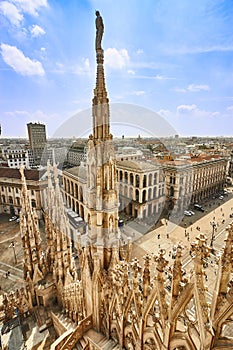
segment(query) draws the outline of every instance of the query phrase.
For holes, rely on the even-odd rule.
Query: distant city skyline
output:
[[[184,2],[147,0],[144,4],[137,0],[111,2],[106,0],[55,1],[49,0],[9,0],[0,2],[1,39],[0,44],[0,95],[0,122],[2,129],[2,137],[27,137],[27,122],[40,122],[46,125],[48,137],[53,137],[67,125],[74,116],[78,116],[75,134],[71,136],[81,137],[81,130],[89,130],[91,126],[91,114],[85,118],[81,118],[91,107],[96,74],[95,69],[95,9],[99,10],[104,20],[105,28],[102,44],[105,54],[105,63],[106,85],[111,106],[115,104],[130,105],[137,109],[144,108],[163,118],[134,120],[132,114],[129,123],[150,131],[156,136],[157,123],[167,124],[169,129],[182,136],[231,136],[233,116],[233,9],[231,1],[209,0],[198,0],[194,3],[190,1]],[[114,136],[120,137],[123,131],[126,138],[135,132],[135,128],[126,127],[127,122],[116,115],[113,121],[118,124]]]

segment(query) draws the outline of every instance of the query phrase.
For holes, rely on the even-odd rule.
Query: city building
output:
[[[41,165],[41,159],[46,147],[46,129],[44,124],[40,123],[29,123],[27,124],[30,146],[33,152],[34,164],[34,165],[38,166]]]
[[[10,145],[12,146],[2,147],[2,157],[7,163],[8,167],[13,168],[18,168],[19,170],[20,165],[22,165],[26,168],[29,169],[33,164],[33,159],[32,150],[25,147],[20,147],[17,145]]]
[[[78,166],[82,163],[80,162],[86,161],[87,155],[87,147],[86,143],[80,143],[76,142],[71,145],[71,146],[67,151],[67,155],[66,164],[69,166]]]
[[[44,167],[46,166],[49,160],[52,165],[55,161],[55,163],[60,165],[60,167],[67,163],[67,148],[65,147],[53,147],[47,146],[44,150],[41,160],[41,166]]]
[[[124,147],[117,147],[116,153],[116,157],[117,161],[120,160],[139,160],[145,158],[144,156],[143,158],[143,154],[142,150],[138,149],[137,149],[134,147],[126,146],[122,146]]]
[[[228,174],[232,181],[233,177],[233,152],[232,150],[230,157],[229,163]]]
[[[218,197],[223,190],[226,183],[227,173],[226,174],[227,164],[227,160],[219,156],[212,156],[200,155],[197,157],[187,157],[187,159],[177,159],[173,161],[161,161],[164,171],[166,179],[166,187],[165,191],[166,195],[166,208],[168,211],[173,210],[180,213],[189,208],[190,205],[196,203],[202,203],[207,198],[211,198],[214,196]]]
[[[21,190],[22,186],[21,177],[19,169],[15,169],[4,167],[0,167],[0,213],[8,213],[12,215],[19,215],[22,207],[21,194]],[[46,171],[41,171],[33,169],[25,170],[25,177],[27,185],[28,190],[30,194],[32,208],[35,208],[39,217],[43,216],[42,215],[42,209],[44,204],[43,191],[47,186]]]
[[[87,166],[83,163],[78,167],[74,167],[70,169],[63,170],[62,177],[64,198],[67,208],[70,208],[86,221],[87,221],[87,213],[88,215],[87,206]]]
[[[153,216],[155,222],[157,221],[165,205],[165,176],[162,168],[159,163],[157,165],[147,161],[125,161],[117,161],[117,173],[119,196],[119,210],[120,212],[124,211],[130,217],[142,219]]]

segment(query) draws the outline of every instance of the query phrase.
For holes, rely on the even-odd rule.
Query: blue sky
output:
[[[105,68],[106,82],[110,103],[130,104],[143,107],[159,114],[179,135],[228,135],[232,135],[233,113],[233,1],[209,0],[159,0],[126,0],[89,0],[8,0],[0,2],[0,120],[2,126],[2,137],[27,137],[26,123],[37,121],[47,124],[47,133],[51,137],[73,116],[77,114],[77,123],[90,129],[91,123],[91,115],[84,119],[81,112],[91,107],[96,72],[95,53],[95,9],[99,10],[104,20],[105,30],[102,45],[105,52]],[[141,125],[148,130],[156,128],[157,118],[145,121],[142,116]]]

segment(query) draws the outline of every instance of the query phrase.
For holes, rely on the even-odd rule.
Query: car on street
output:
[[[221,195],[220,197],[219,195],[219,199],[222,200],[225,198]]]
[[[11,222],[17,220],[17,216],[12,216],[9,220],[9,222]]]
[[[190,215],[195,215],[195,212],[194,212],[190,210],[188,211],[192,214]]]
[[[184,213],[184,215],[188,216],[192,216],[192,213],[191,215],[190,211],[185,210]]]
[[[118,221],[118,227],[123,227],[124,225],[124,220],[120,219]]]
[[[195,202],[194,207],[195,209],[199,211],[204,212],[204,208],[200,205],[196,203]]]

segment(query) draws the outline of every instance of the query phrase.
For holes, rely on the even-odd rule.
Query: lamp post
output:
[[[212,227],[212,233],[210,245],[212,249],[212,253],[213,251],[213,247],[214,235],[216,226],[215,222],[210,222],[210,224]]]
[[[15,245],[14,241],[11,241],[11,243],[9,247],[12,247],[13,249],[14,254],[15,266],[17,263],[17,259],[15,249]]]
[[[17,307],[15,307],[15,312],[16,316],[18,319],[18,324],[20,328],[22,335],[23,347],[24,345],[23,349],[27,350],[26,340],[26,336],[25,336],[23,331],[21,322],[20,317],[19,311]]]

